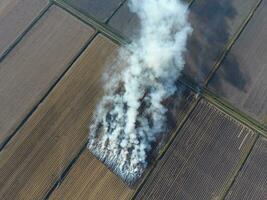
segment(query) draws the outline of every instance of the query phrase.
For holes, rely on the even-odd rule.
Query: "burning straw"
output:
[[[130,44],[125,48],[121,49],[115,65],[109,67],[116,68],[117,63],[126,62],[126,67],[112,74],[104,86],[104,95],[95,112],[94,118],[90,128],[88,148],[95,156],[103,162],[126,182],[132,184],[140,177],[148,165],[148,157],[152,147],[152,143],[155,142],[162,132],[166,131],[166,114],[167,110],[162,103],[167,98],[171,96],[177,90],[175,83],[184,67],[184,54],[186,50],[186,44],[187,38],[192,30],[188,20],[188,5],[178,0],[130,0],[128,4],[131,11],[137,14],[140,19],[141,28],[139,36]],[[126,51],[131,53],[128,55],[126,60],[124,55]]]

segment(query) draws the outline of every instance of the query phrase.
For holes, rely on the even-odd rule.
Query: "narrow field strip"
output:
[[[243,161],[242,163],[241,161],[241,165],[239,169],[235,175],[235,176],[232,177],[232,181],[233,182],[229,183],[229,185],[227,189],[222,196],[222,199],[225,200],[226,196],[230,193],[229,192],[235,183],[238,176],[239,176],[240,172],[241,171],[242,171],[244,167],[247,163],[248,162],[248,158],[249,158],[252,152],[255,147],[256,143],[258,140],[260,136],[261,135],[256,135],[256,137],[253,144],[246,157]]]
[[[267,48],[266,41],[267,43],[267,27],[265,22],[267,19],[266,8],[267,10],[267,5],[266,1],[262,1],[262,3],[258,6],[257,10],[238,39],[232,47],[230,51],[221,64],[219,68],[212,78],[208,85],[208,89],[224,100],[230,103],[240,110],[258,121],[267,128],[267,107],[266,103],[267,97],[267,83],[266,79],[267,73],[267,60],[265,55]]]
[[[263,136],[267,138],[267,131],[266,127],[254,119],[244,113],[236,108],[235,107],[219,97],[218,96],[207,89],[206,88],[202,89],[200,88],[195,84],[186,79],[182,78],[178,81],[180,81],[185,85],[194,91],[199,95],[210,103],[214,105],[227,114],[241,123],[255,131]]]
[[[0,64],[0,107],[1,111],[0,116],[0,146],[2,150],[5,146],[16,133],[21,126],[25,123],[31,114],[42,101],[42,100],[61,76],[68,68],[77,54],[84,48],[93,35],[94,30],[76,19],[58,7],[52,6],[35,25],[12,51]]]
[[[129,188],[126,184],[122,182],[120,178],[110,171],[99,161],[86,149],[82,153],[78,160],[70,171],[68,175],[62,183],[54,190],[49,199],[54,200],[61,199],[84,200],[106,199],[113,200],[117,200],[118,199],[123,200],[129,199],[132,194],[135,190],[134,188]]]
[[[123,38],[120,36],[114,33],[108,26],[103,23],[100,22],[93,18],[89,18],[89,17],[83,14],[67,4],[64,0],[53,0],[54,4],[55,4],[63,9],[64,9],[70,13],[72,15],[76,17],[85,23],[92,27],[94,27],[94,29],[104,35],[108,38],[112,40],[114,42],[121,45],[125,45],[129,43],[130,41],[125,38]]]
[[[191,81],[197,83],[201,87],[203,87],[209,73],[225,50],[227,46],[238,31],[240,27],[250,14],[259,0],[223,0],[219,1],[209,0],[197,0],[191,5],[189,18],[193,28],[193,32],[188,41],[188,54],[186,54],[186,65],[183,74]]]
[[[209,91],[210,90],[205,90],[204,94],[203,92],[203,97],[216,106],[228,114],[235,119],[239,121],[245,125],[249,127],[260,134],[264,137],[267,137],[267,127],[257,121],[255,119],[241,111],[234,107],[230,104],[224,100],[223,100],[215,94]]]
[[[52,91],[10,142],[0,153],[0,175],[1,177],[0,184],[4,186],[0,189],[0,195],[1,199],[23,199],[30,195],[34,199],[42,199],[52,187],[85,144],[87,140],[88,129],[88,125],[98,99],[101,94],[101,82],[100,77],[102,76],[103,70],[108,58],[116,53],[117,46],[102,36],[98,36],[83,53]]]
[[[242,169],[239,173],[234,183],[230,189],[225,199],[228,200],[232,199],[241,200],[248,200],[252,199],[257,200],[265,199],[267,194],[267,187],[266,189],[267,181],[266,175],[267,173],[267,142],[266,138],[259,137],[247,160]]]
[[[88,1],[80,0],[62,0],[66,3],[78,11],[82,13],[90,18],[93,18],[99,22],[103,23],[107,23],[108,21],[124,3],[127,0],[108,0],[110,1],[102,0],[92,0]]]
[[[256,136],[251,130],[243,127],[243,125],[234,120],[229,116],[220,111],[215,107],[204,100],[201,100],[180,131],[178,135],[149,177],[144,185],[139,192],[135,195],[135,199],[204,199],[221,199],[224,194],[230,186],[234,178],[238,172],[254,143]]]
[[[134,36],[138,35],[139,31],[140,24],[138,23],[140,22],[137,16],[131,12],[130,11],[128,5],[128,0],[122,5],[122,6],[109,21],[108,26],[115,34],[120,36],[123,38],[127,38],[127,40],[131,41],[134,37]],[[189,3],[189,6],[191,6],[195,0],[182,0]]]
[[[126,4],[127,0],[123,0],[119,6],[120,7],[117,7],[116,11],[115,9],[111,16],[107,19],[105,23],[108,24],[109,22],[114,16],[122,7],[122,6]]]
[[[0,31],[1,29],[0,36],[0,64],[4,58],[16,45],[31,28],[42,16],[50,6],[49,0],[27,0],[23,1],[7,0],[2,0],[0,7]]]
[[[223,61],[227,55],[230,51],[232,47],[238,39],[239,37],[245,29],[248,24],[252,18],[262,2],[262,0],[259,0],[255,6],[251,11],[248,16],[241,25],[240,27],[229,42],[226,46],[224,50],[223,51],[222,55],[220,57],[216,62],[214,66],[207,77],[207,78],[205,81],[204,86],[207,87],[211,79],[214,75],[221,65]]]
[[[184,125],[188,119],[189,117],[195,109],[200,99],[198,97],[194,103],[193,102],[187,113],[182,120],[175,130],[173,132],[167,143],[165,145],[161,150],[158,156],[148,169],[144,177],[139,184],[134,192],[131,197],[131,200],[135,199],[137,195],[142,188],[146,183],[147,180],[157,166],[159,162],[159,161],[165,154],[171,145],[174,141],[176,137],[178,137],[180,130]]]

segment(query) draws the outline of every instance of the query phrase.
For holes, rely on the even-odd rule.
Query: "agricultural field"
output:
[[[232,199],[239,199],[246,200],[253,199],[258,200],[265,199],[267,194],[267,187],[266,189],[267,181],[266,177],[267,171],[266,167],[267,163],[267,156],[266,158],[267,150],[267,142],[266,138],[260,137],[257,141],[245,165],[238,176],[235,183],[231,188],[226,198],[227,200]]]
[[[10,186],[1,190],[0,197],[7,197],[17,198],[16,194],[25,195],[31,195],[32,197],[39,198],[45,194],[45,189],[52,186],[64,169],[64,166],[71,162],[84,146],[87,138],[87,126],[91,120],[87,116],[91,116],[98,98],[101,94],[101,78],[106,62],[114,56],[115,56],[118,46],[103,36],[97,36],[82,54],[61,81],[58,83],[50,94],[38,108],[34,114],[15,136],[7,146],[1,153],[1,180]],[[179,114],[172,124],[174,132],[190,108],[190,102],[194,100],[193,95],[190,91],[184,90],[181,95],[177,96],[176,103],[168,106],[172,111]],[[103,164],[94,159],[95,164],[103,169]],[[32,187],[32,183],[37,184],[38,181],[39,188]],[[95,176],[90,177],[88,173],[88,180],[95,180]],[[174,116],[170,112],[170,124]],[[105,173],[110,173],[107,168],[104,168]],[[19,178],[20,180],[19,184],[15,181]],[[22,170],[24,173],[17,173]],[[93,175],[99,176],[96,172]],[[47,171],[52,172],[47,175]]]
[[[185,71],[184,72],[185,76],[201,85],[205,84],[217,62],[219,61],[221,56],[235,38],[252,11],[254,10],[259,1],[257,0],[224,0],[220,1],[206,0],[200,0],[192,4],[190,12],[190,20],[194,31],[188,42],[188,50],[191,54],[187,54]]]
[[[43,11],[45,11],[49,3],[49,0],[38,0],[34,1],[30,0],[21,1],[11,0],[1,0],[0,7],[0,39],[1,37],[0,44],[0,60],[7,52],[10,47],[15,44],[16,40],[25,32],[26,32],[28,27],[34,22]]]
[[[231,1],[227,0],[220,1],[208,0],[199,0],[197,1],[193,2],[190,8],[190,21],[194,30],[188,42],[188,50],[191,54],[187,54],[184,75],[188,78],[202,85],[208,78],[214,66],[224,51],[235,38],[237,34],[243,26],[250,14],[255,8],[259,1],[260,0],[235,0]],[[130,12],[126,4],[111,18],[109,24],[110,26],[127,38],[133,38],[138,34],[139,24],[138,18]]]
[[[53,6],[46,13],[25,36],[21,42],[16,47],[14,51],[10,52],[1,63],[0,70],[0,96],[1,100],[0,107],[0,146],[4,145],[14,133],[22,122],[27,116],[42,99],[51,87],[68,67],[77,54],[90,39],[94,33],[93,29],[80,22],[75,18],[69,15],[64,11],[57,7]]]
[[[85,0],[62,0],[74,8],[78,10],[82,13],[87,16],[91,16],[103,23],[107,22],[107,21],[115,12],[122,4],[125,0],[111,0],[107,1],[103,0],[93,0],[89,1]]]
[[[208,87],[217,95],[228,101],[240,110],[244,112],[248,115],[254,118],[263,124],[267,126],[267,107],[266,103],[267,99],[267,82],[266,78],[267,74],[267,59],[265,54],[267,50],[266,44],[267,38],[266,39],[267,30],[265,22],[267,18],[266,12],[267,6],[267,2],[263,1],[257,11],[240,36],[214,76],[209,83]],[[259,37],[261,39],[254,40]]]
[[[61,185],[55,189],[50,198],[55,200],[60,199],[86,200],[103,199],[112,199],[116,200],[119,199],[123,200],[129,199],[134,193],[135,189],[129,187],[120,179],[114,174],[110,171],[87,150],[84,150],[75,165]]]
[[[1,181],[0,185],[5,185],[10,187],[2,187],[0,193],[1,199],[15,198],[25,198],[30,195],[33,199],[38,199],[44,196],[48,190],[60,176],[66,166],[71,162],[86,143],[88,131],[87,127],[90,121],[91,116],[98,98],[102,94],[100,89],[101,83],[100,78],[106,58],[114,53],[117,47],[113,43],[102,37],[98,37],[82,55],[71,69],[57,85],[51,93],[27,122],[4,149],[1,153]]]
[[[232,180],[233,175],[236,174],[241,164],[248,154],[254,142],[256,135],[250,130],[229,117],[205,101],[200,101],[190,116],[165,154],[160,160],[155,168],[145,183],[137,194],[135,199],[222,199]]]
[[[267,168],[266,157],[267,139],[266,75],[266,50],[265,46],[266,34],[266,0],[189,0],[189,19],[194,31],[187,42],[186,66],[175,86],[179,89],[162,103],[167,107],[167,128],[151,152],[149,166],[139,181],[134,185],[129,186],[107,166],[98,160],[86,147],[89,129],[95,109],[103,95],[103,74],[116,60],[119,50],[135,38],[140,28],[140,22],[136,15],[131,13],[127,5],[130,0],[3,0],[0,4],[0,175],[0,200],[25,200],[54,199],[83,200],[107,199],[111,200],[150,199],[199,199],[208,200],[233,199],[262,200],[267,196],[266,186]]]

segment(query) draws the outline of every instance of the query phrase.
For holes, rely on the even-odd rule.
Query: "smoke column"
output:
[[[188,5],[178,0],[130,0],[128,4],[131,11],[136,14],[140,19],[141,28],[139,36],[130,44],[125,48],[121,49],[116,64],[110,68],[116,68],[122,61],[126,63],[126,67],[121,69],[109,76],[104,87],[105,91],[104,95],[96,110],[93,121],[90,127],[89,140],[88,147],[91,152],[102,161],[125,181],[129,183],[135,182],[142,174],[148,164],[147,160],[153,144],[166,129],[166,115],[167,109],[163,106],[162,102],[173,94],[177,90],[175,83],[184,67],[184,61],[183,54],[185,53],[187,37],[192,32],[191,27],[188,21]]]

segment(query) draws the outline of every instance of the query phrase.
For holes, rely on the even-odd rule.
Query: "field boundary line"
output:
[[[37,16],[27,28],[8,48],[0,57],[0,64],[8,55],[22,40],[31,30],[37,23],[45,14],[50,8],[52,5],[53,4],[49,1],[48,5],[43,9],[41,13]],[[31,110],[30,112],[17,126],[15,130],[1,143],[0,144],[0,153],[4,148],[15,135],[17,132],[22,126],[26,121],[28,117],[29,114],[31,115]]]
[[[212,92],[205,87],[203,88],[198,87],[198,86],[190,81],[180,77],[179,81],[180,81],[185,85],[194,91],[201,96],[206,100],[217,107],[217,108],[225,113],[245,126],[246,126],[266,138],[267,138],[267,130],[266,126],[238,109],[229,103]]]
[[[90,17],[87,16],[81,13],[77,10],[70,6],[62,0],[51,0],[54,4],[63,9],[80,20],[96,30],[96,36],[99,32],[105,36],[121,46],[124,46],[130,43],[130,40],[126,40],[126,38],[124,38],[116,33],[112,29],[112,28],[90,16]],[[183,118],[181,123],[180,124],[173,133],[170,139],[160,152],[160,153],[155,160],[151,167],[146,174],[142,181],[138,187],[139,189],[145,182],[145,181],[153,170],[154,168],[167,150],[174,140],[179,132],[179,131],[185,123],[190,115],[193,111],[198,103],[200,99],[199,97],[195,102],[191,105],[189,110]],[[51,188],[49,189],[44,198],[46,200],[50,197],[56,188],[60,186],[69,172],[75,164],[78,159],[82,153],[86,148],[86,145],[83,145],[83,146],[79,152],[67,166],[63,172],[55,182]],[[111,16],[107,21],[108,22],[116,13],[123,5],[127,0],[125,0],[119,7]],[[137,188],[133,195],[137,194],[138,189]],[[196,0],[192,0],[190,6],[194,1]]]
[[[130,43],[130,41],[122,36],[116,33],[115,32],[113,29],[106,24],[99,21],[92,16],[87,16],[83,14],[74,8],[72,7],[63,0],[52,0],[54,4],[66,11],[70,14],[74,16],[86,24],[93,28],[98,32],[99,32],[117,44],[124,46]],[[111,16],[114,16],[115,12],[114,14]],[[109,20],[108,18],[107,22]]]
[[[231,180],[231,182],[227,187],[225,191],[222,195],[222,199],[224,200],[230,191],[230,190],[236,181],[237,178],[241,171],[244,167],[245,164],[247,163],[248,159],[252,153],[253,150],[259,138],[259,134],[257,134],[250,149],[245,158],[241,161],[240,160],[241,165],[237,171],[233,176]]]
[[[55,81],[48,89],[45,93],[41,98],[34,106],[29,112],[22,120],[18,125],[15,130],[11,133],[9,137],[3,141],[0,145],[0,152],[3,150],[14,137],[22,127],[25,123],[26,124],[32,115],[45,100],[46,98],[56,86],[62,79],[76,61],[87,47],[88,47],[93,39],[97,36],[98,32],[95,31],[92,35],[85,43],[81,48],[76,55],[73,56],[73,59],[70,60],[69,64],[65,65],[67,66],[66,68],[59,76]]]
[[[43,16],[49,9],[52,5],[52,4],[49,0],[49,2],[46,7],[43,8],[40,12],[26,28],[14,41],[9,44],[7,48],[0,56],[0,64],[8,55],[19,43],[24,37],[34,26]]]
[[[88,48],[94,39],[100,34],[101,34],[107,37],[101,30],[98,29],[94,26],[86,22],[74,13],[70,13],[71,10],[63,8],[61,4],[59,6],[56,1],[52,0],[51,0],[52,4],[50,6],[55,5],[61,8],[73,16],[79,19],[83,22],[91,27],[91,28],[95,30],[95,33],[92,35],[84,46],[75,57],[75,59],[71,62],[69,66],[59,79],[52,89],[50,90],[49,91],[43,99],[44,100],[61,79],[63,79],[65,75],[73,65],[76,61],[79,58],[86,48]],[[61,185],[71,170],[78,160],[82,154],[86,149],[86,148],[88,141],[84,144],[83,144],[81,148],[74,158],[69,162],[58,178],[54,183],[48,190],[44,197],[44,200],[48,200],[55,190],[57,188]],[[127,0],[124,0],[120,5],[106,21],[108,22],[116,13],[123,5]],[[120,45],[122,44],[117,42],[115,42]],[[80,17],[84,17],[88,18],[86,16],[82,16]],[[108,37],[110,40],[111,38]]]
[[[248,16],[247,17],[240,26],[239,28],[232,37],[231,39],[226,45],[222,53],[215,62],[205,81],[204,82],[204,86],[207,87],[207,86],[214,75],[220,67],[222,63],[234,45],[238,40],[240,36],[246,28],[249,22],[250,22],[258,8],[262,2],[262,0],[259,0],[256,4],[251,10]]]
[[[223,111],[238,121],[247,126],[251,129],[257,132],[266,138],[267,138],[267,131],[265,125],[262,124],[253,118],[236,108],[231,105],[231,104],[217,96],[213,93],[210,91],[206,89],[204,89],[203,97]]]
[[[48,190],[44,198],[44,200],[48,200],[55,190],[56,189],[60,187],[60,186],[63,182],[67,176],[78,160],[82,154],[86,149],[88,141],[82,146],[82,147],[79,151],[69,163],[70,164],[67,164],[65,168],[62,172],[58,179],[54,182],[53,186]]]
[[[243,112],[239,111],[228,103],[217,97],[213,94],[206,88],[201,88],[191,81],[187,82],[182,79],[178,79],[181,83],[195,92],[201,97],[206,100],[217,108],[225,113],[229,116],[235,119],[243,125],[248,127],[253,130],[259,133],[265,137],[267,137],[266,129],[258,122],[250,117],[246,116]],[[62,0],[53,0],[56,4],[69,12],[85,23],[94,28],[102,34],[121,46],[124,46],[130,43],[130,40],[124,37],[111,27],[98,21],[94,17],[86,16],[70,6]],[[193,110],[188,112],[188,116],[185,116],[182,122],[174,133],[168,143],[163,147],[162,154],[159,155],[138,186],[131,199],[134,199],[141,187],[142,187],[153,170],[166,151],[178,134],[179,130],[180,130],[192,111],[193,111],[201,98],[198,99],[191,108]],[[234,35],[232,39],[227,45],[229,46],[222,52],[219,60],[215,66],[219,67],[221,62],[230,50],[234,43],[242,33],[250,19],[251,19],[259,5],[262,0],[260,0],[252,11],[240,27],[242,27]],[[198,0],[193,0],[190,3],[190,7],[191,5]],[[214,71],[209,73],[215,73],[215,69]]]
[[[267,138],[266,127],[259,122],[231,105],[227,102],[216,96],[210,91],[205,87],[203,88],[196,85],[196,83],[191,80],[184,81],[182,77],[179,80],[185,85],[189,86],[193,90],[198,93],[206,99],[207,99],[214,104],[219,106],[222,110],[226,110],[228,115],[233,116],[246,125],[247,125],[253,129],[258,131]],[[110,27],[106,24],[99,22],[95,19],[84,15],[64,2],[64,0],[53,0],[57,5],[68,11],[72,14],[104,35],[113,41],[121,46],[125,46],[125,45],[129,44],[130,40],[125,38],[118,34]],[[252,17],[256,11],[262,1],[263,0],[259,0],[252,12],[250,14],[246,21]],[[189,7],[191,7],[193,3],[198,0],[193,0],[189,3]],[[240,35],[242,31],[238,31],[241,32],[237,35]],[[204,93],[199,91],[205,91]]]
[[[107,20],[106,19],[105,24],[108,24],[109,22],[118,11],[119,9],[120,11],[120,9],[126,2],[127,1],[129,0],[123,0],[120,4],[117,9],[115,9],[111,15],[112,16],[109,16]]]
[[[52,2],[56,5],[60,7],[88,25],[92,27],[114,42],[122,46],[126,46],[126,45],[131,43],[130,39],[122,35],[116,30],[107,24],[111,19],[117,12],[126,2],[128,0],[124,0],[120,5],[114,12],[110,18],[104,23],[101,22],[91,15],[86,15],[82,13],[78,10],[74,8],[67,3],[63,0],[49,0]],[[193,3],[198,0],[190,0],[189,3],[189,8]]]
[[[142,180],[138,185],[130,200],[134,200],[136,197],[136,196],[140,191],[142,187],[146,182],[151,174],[157,166],[159,162],[165,154],[176,138],[179,134],[180,131],[183,127],[193,112],[196,108],[201,99],[199,96],[195,101],[190,107],[186,114],[183,118],[181,122],[178,126],[173,132],[173,133],[168,141],[160,151],[154,162],[153,162],[143,178],[142,179]]]
[[[225,113],[229,116],[235,119],[243,125],[248,127],[266,138],[267,136],[266,128],[261,124],[257,121],[235,108],[227,102],[216,96],[205,87],[201,88],[191,81],[180,78],[179,81],[188,88],[189,88],[198,94],[199,96],[196,101],[191,105],[190,109],[187,114],[183,119],[181,123],[174,132],[171,137],[167,144],[163,148],[163,149],[146,174],[139,185],[138,185],[136,190],[130,199],[134,199],[140,190],[140,188],[144,185],[148,178],[157,165],[159,161],[168,149],[189,117],[196,107],[198,103],[202,98],[206,100],[220,110]],[[124,46],[130,43],[130,39],[124,37],[117,31],[105,23],[100,22],[92,16],[87,16],[72,7],[62,0],[51,0],[54,4],[60,7],[83,22],[96,30],[96,35],[98,32],[102,34],[120,46]],[[228,46],[223,52],[219,59],[213,67],[217,67],[215,71],[215,69],[210,72],[212,78],[213,73],[219,68],[220,64],[228,53],[235,42],[240,36],[259,6],[262,0],[259,1],[253,10],[246,19],[240,27],[239,31],[236,32],[233,37],[227,45]],[[67,167],[62,174],[64,174],[64,177],[67,176],[68,172],[72,167],[75,163],[77,159],[83,151],[85,147],[83,147],[77,156],[73,160]],[[56,187],[63,181],[61,176],[55,183],[53,187],[49,190],[47,194],[52,194]],[[113,17],[119,9],[127,1],[124,1],[120,6],[112,15]],[[191,6],[196,0],[192,0],[189,6]],[[50,195],[47,195],[46,198],[48,199]],[[106,21],[108,22],[111,18]],[[253,144],[252,149],[255,144]]]

